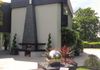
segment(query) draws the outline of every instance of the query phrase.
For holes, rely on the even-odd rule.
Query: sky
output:
[[[100,16],[100,0],[70,0],[72,5],[73,10],[74,12],[79,8],[85,8],[90,7],[98,13],[98,16]],[[5,2],[10,2],[12,0],[2,0]]]
[[[11,2],[11,0],[3,0],[1,1],[7,2]]]
[[[97,11],[99,18],[100,16],[100,0],[70,0],[72,5],[73,10],[74,12],[79,8],[85,8],[90,7],[94,10],[95,10],[96,13]]]

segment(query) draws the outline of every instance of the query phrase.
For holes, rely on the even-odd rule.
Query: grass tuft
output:
[[[89,69],[84,66],[81,66],[76,69],[77,70],[91,70]]]

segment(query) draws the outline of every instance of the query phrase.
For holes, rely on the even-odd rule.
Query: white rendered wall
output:
[[[36,21],[37,27],[38,41],[41,43],[47,43],[48,41],[48,34],[51,33],[52,45],[52,47],[57,47],[55,48],[60,47],[61,47],[61,6],[58,2],[57,4],[53,4],[43,5],[37,6],[35,7],[36,13]]]
[[[12,15],[11,28],[11,42],[15,33],[17,34],[17,39],[16,39],[18,43],[21,43],[23,38],[24,27],[25,23],[26,12],[26,8],[15,8],[17,9],[12,9],[12,14],[10,15]]]
[[[73,10],[70,0],[67,0],[67,3],[71,14],[73,15]]]

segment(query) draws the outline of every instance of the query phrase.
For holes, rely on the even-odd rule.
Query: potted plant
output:
[[[51,43],[52,43],[51,40],[51,33],[49,33],[48,36],[48,41],[46,50],[49,52],[51,49],[52,48]]]
[[[13,40],[11,50],[11,54],[14,55],[18,55],[18,48],[16,44],[17,42],[16,43],[16,38],[17,34],[15,34],[13,38]]]
[[[8,50],[9,42],[10,38],[9,40],[10,36],[9,38],[9,33],[4,33],[3,36],[4,41],[3,46],[4,44],[4,50]]]

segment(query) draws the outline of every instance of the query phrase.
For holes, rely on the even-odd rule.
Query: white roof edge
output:
[[[70,0],[67,0],[67,4],[72,15],[73,15],[73,10]]]

